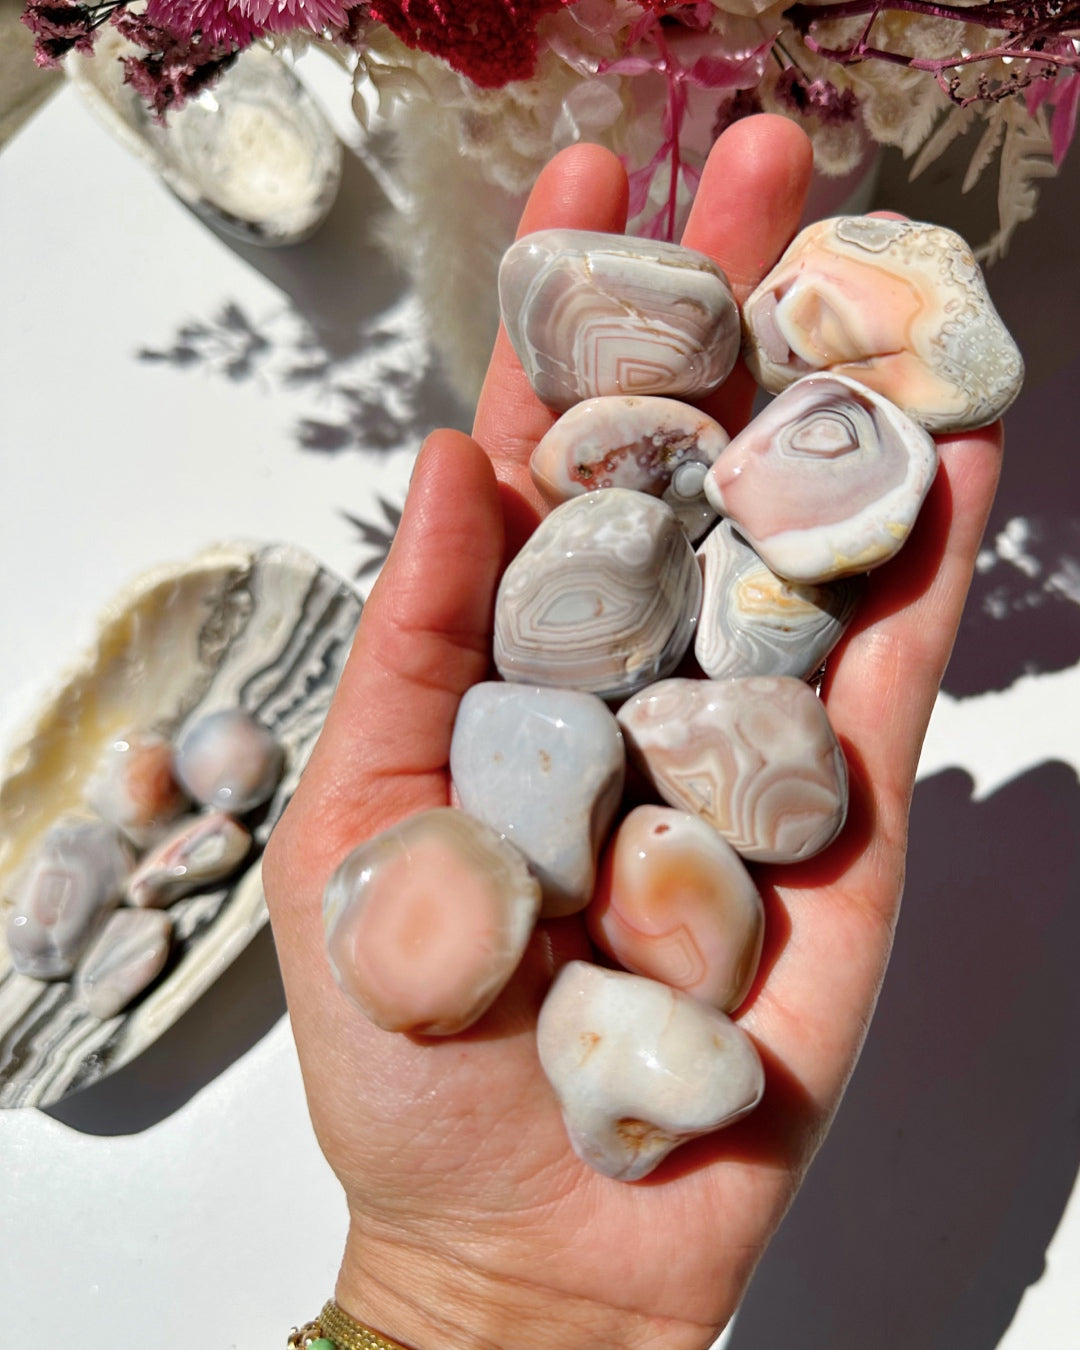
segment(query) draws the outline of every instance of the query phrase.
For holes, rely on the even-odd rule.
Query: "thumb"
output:
[[[419,453],[401,521],[386,564],[364,608],[353,646],[323,729],[292,803],[274,833],[264,866],[268,894],[294,894],[322,881],[354,845],[407,815],[447,803],[449,744],[460,697],[488,671],[494,593],[503,557],[503,527],[499,493],[490,461],[476,442],[461,433],[442,429],[431,434]],[[291,885],[275,884],[283,871]]]

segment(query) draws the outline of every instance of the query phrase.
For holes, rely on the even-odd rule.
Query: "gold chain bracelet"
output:
[[[333,1300],[327,1302],[318,1318],[291,1332],[287,1344],[289,1350],[407,1350],[400,1343],[385,1337],[356,1321],[340,1308]]]

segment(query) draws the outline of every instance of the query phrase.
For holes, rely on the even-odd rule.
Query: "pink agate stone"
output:
[[[160,833],[162,828],[177,817],[188,801],[173,775],[173,747],[170,739],[158,734],[147,732],[130,732],[113,740],[106,749],[88,787],[86,797],[88,805],[103,818],[120,829],[139,847],[147,847]]]
[[[852,377],[888,398],[923,426],[936,432],[984,426],[1002,413],[1017,396],[1025,373],[1021,356],[990,301],[981,272],[968,245],[955,233],[936,225],[871,217],[838,217],[805,227],[744,305],[745,357],[761,387],[777,392],[805,373],[822,370]]]
[[[184,822],[142,859],[128,880],[127,895],[130,903],[138,907],[157,908],[166,906],[183,896],[227,877],[244,861],[252,847],[252,834],[240,823],[224,812],[208,812]]]
[[[159,910],[125,909],[114,911],[78,966],[75,978],[76,998],[91,1016],[104,1020],[117,1014],[154,981],[164,967],[170,950],[172,923],[168,916]]]
[[[686,812],[658,806],[640,806],[626,817],[612,840],[603,863],[596,896],[588,912],[590,932],[599,946],[627,969],[677,988],[727,1012],[739,1006],[748,993],[760,958],[765,916],[758,890],[737,854],[706,821]]]
[[[621,487],[661,496],[682,464],[711,465],[730,438],[712,417],[687,404],[671,398],[610,396],[586,400],[564,413],[537,444],[530,461],[530,471],[537,487],[552,506],[597,488]]]
[[[767,566],[781,577],[800,583],[819,583],[868,570],[890,559],[906,540],[936,472],[939,457],[932,438],[891,403],[857,382],[829,374],[802,378],[780,395],[729,444],[708,472],[704,490],[712,506],[733,521]]]
[[[329,962],[340,987],[373,1022],[386,1030],[449,1036],[468,1027],[489,1007],[517,967],[533,929],[540,905],[540,887],[516,849],[485,825],[454,808],[440,808],[415,815],[357,847],[339,866],[324,889],[324,921]]]
[[[623,705],[617,714],[628,750],[668,804],[700,815],[745,858],[766,862],[797,862],[815,855],[831,842],[843,825],[847,806],[847,779],[845,759],[820,701],[808,684],[791,677],[749,677],[725,681],[669,679],[648,687]]]

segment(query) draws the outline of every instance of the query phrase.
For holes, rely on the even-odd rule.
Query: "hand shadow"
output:
[[[906,899],[887,979],[863,1057],[826,1144],[751,1285],[727,1345],[732,1350],[989,1350],[1002,1338],[1027,1287],[1042,1276],[1045,1252],[1070,1197],[1079,1162],[1080,1066],[1074,1051],[1080,996],[1074,966],[1080,943],[1080,837],[1076,829],[1080,789],[1073,769],[1051,762],[1011,782],[985,801],[971,801],[968,776],[952,771],[920,784],[915,794]]]

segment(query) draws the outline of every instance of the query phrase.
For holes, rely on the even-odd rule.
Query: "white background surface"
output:
[[[291,254],[269,256],[232,248],[190,215],[98,128],[65,90],[0,154],[0,635],[0,741],[9,735],[90,634],[93,614],[137,572],[223,537],[290,538],[348,577],[371,556],[342,510],[377,521],[377,496],[400,503],[418,428],[404,416],[387,449],[326,454],[298,448],[296,427],[304,418],[338,418],[341,398],[331,385],[291,386],[285,378],[299,336],[315,327],[341,384],[372,384],[383,360],[405,367],[426,360],[410,300],[365,239],[378,195],[356,160],[325,232]],[[1020,660],[1011,677],[942,697],[924,757],[905,919],[878,1020],[835,1130],[727,1340],[733,1350],[1071,1350],[1080,1340],[1080,1197],[1072,1194],[1078,1160],[1077,1001],[1068,967],[1076,951],[1080,658]],[[31,1337],[98,1350],[148,1340],[160,1349],[262,1350],[283,1345],[289,1326],[314,1314],[331,1290],[344,1231],[343,1202],[313,1140],[268,943],[260,943],[149,1056],[48,1116],[33,1110],[0,1113],[0,1306],[5,1344]],[[1057,428],[1075,428],[1080,401],[1075,215],[1080,177],[1076,151],[1064,182],[1048,187],[1044,210],[992,282],[1033,366],[1027,394],[1010,422],[1011,454],[1028,457],[1034,481],[1048,443],[1032,430],[1049,399]],[[169,349],[184,322],[209,320],[233,301],[272,342],[248,379],[230,380],[214,360],[185,367],[138,359],[141,348]],[[1074,644],[1080,617],[1074,597],[1044,585],[1069,563],[1055,535],[1054,557],[1033,555],[1028,604]],[[1074,461],[1049,486],[1047,506],[1066,542],[1079,514]],[[429,425],[454,414],[430,379],[417,395]],[[1018,572],[1007,539],[984,559],[987,578]],[[375,326],[391,332],[378,357],[356,335]],[[1004,618],[995,652],[1018,639]],[[964,670],[979,667],[976,628]]]

